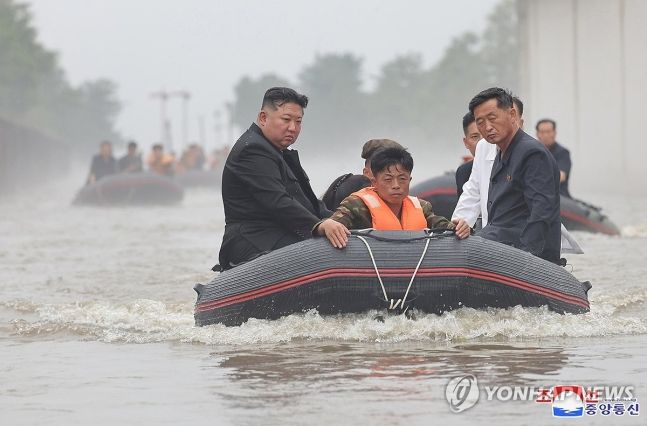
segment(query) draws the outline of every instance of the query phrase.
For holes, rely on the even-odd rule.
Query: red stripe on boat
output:
[[[310,283],[316,280],[339,277],[375,277],[375,269],[365,268],[336,268],[317,272],[274,284],[258,289],[214,301],[205,302],[197,305],[196,310],[201,312],[251,300],[256,298],[263,297],[287,289]],[[450,267],[440,268],[428,268],[419,270],[417,276],[473,277],[496,282],[571,304],[589,308],[589,302],[576,296],[569,295],[534,284],[492,272],[468,268]],[[413,273],[414,269],[380,269],[380,275],[384,277],[410,277]]]

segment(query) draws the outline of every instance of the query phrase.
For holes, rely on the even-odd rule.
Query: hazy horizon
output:
[[[487,17],[498,0],[479,1],[433,2],[409,1],[402,4],[380,4],[364,1],[347,4],[339,0],[310,4],[289,0],[282,0],[269,6],[257,0],[242,2],[214,2],[206,0],[148,2],[138,1],[136,6],[124,0],[102,1],[67,0],[63,3],[44,0],[28,0],[40,41],[48,48],[58,52],[61,64],[72,85],[100,78],[110,79],[117,84],[122,110],[117,121],[117,128],[126,139],[132,138],[147,146],[160,139],[159,103],[150,96],[152,92],[186,90],[192,94],[189,109],[189,141],[199,138],[199,119],[203,118],[207,147],[215,146],[214,111],[223,109],[224,103],[232,100],[234,85],[244,76],[256,77],[271,72],[294,81],[299,71],[319,54],[349,52],[364,59],[363,78],[367,90],[383,64],[400,55],[419,52],[426,67],[434,64],[442,55],[452,38],[467,31],[479,32],[483,30]],[[169,101],[168,112],[175,141],[180,139],[181,102],[179,98]],[[223,128],[219,143],[229,143]],[[289,24],[282,21],[284,16],[290,16]]]

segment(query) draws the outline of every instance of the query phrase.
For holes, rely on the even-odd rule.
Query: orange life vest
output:
[[[395,215],[391,209],[379,196],[373,187],[368,187],[351,194],[360,198],[369,209],[371,214],[373,228],[379,230],[422,230],[428,227],[419,199],[413,196],[409,196],[403,200],[401,215],[401,222]]]

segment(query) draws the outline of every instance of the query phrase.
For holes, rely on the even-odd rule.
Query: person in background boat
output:
[[[485,90],[476,95],[469,103],[469,110],[474,114],[478,130],[490,144],[494,144],[499,148],[492,167],[488,197],[488,223],[478,234],[485,238],[510,245],[552,262],[560,263],[560,225],[559,170],[555,161],[548,149],[521,129],[518,113],[514,107],[512,94],[503,89],[496,87]]]
[[[174,172],[174,165],[175,159],[173,155],[171,154],[164,153],[163,145],[159,144],[154,144],[152,149],[147,161],[148,167],[151,172],[162,175],[172,176]]]
[[[209,161],[209,169],[213,171],[222,169],[230,151],[229,144],[224,146],[213,150],[210,156]]]
[[[117,165],[112,153],[112,144],[108,141],[103,141],[100,143],[99,154],[93,155],[89,174],[85,184],[92,184],[106,176],[114,174],[117,172]]]
[[[202,170],[204,166],[205,162],[205,157],[203,149],[199,145],[195,144],[191,144],[187,149],[185,149],[176,167],[176,172],[181,173],[185,172],[189,170]]]
[[[389,139],[373,139],[366,142],[363,146],[361,156],[365,161],[363,171],[361,175],[354,175],[350,173],[340,176],[334,180],[322,198],[322,200],[330,211],[334,211],[346,197],[359,190],[366,187],[371,186],[371,180],[372,174],[370,166],[370,159],[373,153],[382,148],[393,147],[403,148],[399,143]]]
[[[327,237],[331,244],[338,249],[346,246],[350,229],[360,229],[373,228],[379,230],[422,230],[427,228],[436,229],[454,229],[458,238],[467,238],[470,233],[470,226],[462,219],[452,222],[441,216],[435,215],[429,202],[409,195],[413,158],[405,148],[392,147],[379,149],[371,156],[371,187],[364,188],[345,198],[330,218],[322,221],[313,228],[313,234]]]
[[[129,141],[127,148],[127,153],[117,161],[118,169],[120,173],[134,173],[143,171],[143,164],[142,160],[141,155],[137,150],[137,143],[133,141]]]
[[[546,118],[538,121],[536,125],[536,134],[539,141],[546,146],[555,159],[560,171],[560,193],[566,197],[571,198],[568,186],[572,164],[569,150],[565,148],[556,141],[556,121]]]
[[[301,130],[302,121],[308,98],[292,89],[284,87],[274,87],[266,90],[256,122],[240,137],[231,150],[224,167],[222,179],[222,196],[225,214],[225,230],[219,255],[220,269],[225,270],[276,249],[310,238],[312,229],[317,222],[331,214],[313,192],[309,179],[301,165],[297,150],[287,149],[296,142]]]
[[[477,144],[482,138],[475,123],[473,113],[469,112],[463,116],[462,122],[464,135],[463,141],[465,148],[471,153],[471,158],[465,158],[465,162],[456,170],[455,178],[457,187],[457,193],[459,198],[463,191],[463,185],[468,181],[472,171],[476,147]]]
[[[474,156],[470,172],[469,178],[460,188],[459,195],[459,199],[452,215],[452,219],[464,218],[470,226],[474,228],[479,217],[483,218],[480,226],[484,227],[488,222],[488,212],[487,208],[490,177],[492,166],[498,150],[497,145],[489,143],[483,138],[478,141],[475,147]],[[523,102],[517,97],[513,97],[513,108],[516,109],[519,122],[519,127],[523,129],[524,124],[523,115]],[[458,183],[458,171],[457,173],[457,185]]]

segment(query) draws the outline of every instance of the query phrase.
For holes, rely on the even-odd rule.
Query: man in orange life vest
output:
[[[403,148],[382,148],[371,156],[372,186],[356,192],[344,199],[331,217],[320,222],[315,226],[313,232],[321,236],[326,236],[334,247],[341,248],[346,246],[350,229],[360,229],[373,228],[379,230],[421,230],[428,228],[454,229],[458,238],[466,238],[470,233],[470,227],[462,218],[451,222],[445,218],[434,214],[430,203],[408,195],[413,163],[412,156]]]

